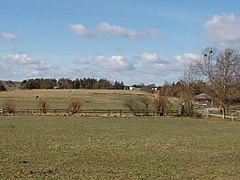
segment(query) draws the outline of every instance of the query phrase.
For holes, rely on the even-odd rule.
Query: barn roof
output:
[[[194,99],[199,100],[211,100],[211,98],[207,95],[203,93],[199,94],[194,97]]]

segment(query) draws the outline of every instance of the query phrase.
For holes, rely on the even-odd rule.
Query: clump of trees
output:
[[[42,79],[36,78],[38,79],[31,79],[22,81],[21,86],[22,89],[51,89],[55,88],[64,89],[124,89],[124,84],[121,80],[121,82],[118,81],[112,82],[106,79],[99,79],[99,80],[92,78],[88,78],[78,79],[72,80],[68,78],[62,78],[58,80],[54,79],[46,79],[40,78]]]
[[[147,97],[147,96],[140,98],[131,99],[127,100],[124,102],[124,106],[128,108],[132,113],[133,115],[138,116],[142,115],[149,116],[150,114],[150,112],[154,112],[161,116],[169,115],[171,109],[176,102],[174,102],[170,97],[164,96],[159,90],[155,97]]]
[[[182,114],[189,115],[193,115],[193,106],[192,102],[195,95],[203,92],[211,96],[214,101],[215,105],[218,105],[222,110],[223,118],[225,118],[227,110],[231,102],[239,98],[239,94],[238,92],[239,88],[240,72],[240,55],[238,51],[233,49],[228,48],[223,50],[219,50],[213,47],[208,47],[203,50],[201,56],[197,59],[194,60],[185,67],[184,73],[184,77],[182,81],[182,93],[178,95],[184,100],[181,107]]]
[[[200,74],[207,84],[208,93],[211,95],[222,109],[223,117],[224,118],[226,114],[226,110],[227,110],[231,100],[236,99],[239,94],[238,92],[239,88],[240,72],[240,55],[238,50],[232,49],[219,50],[213,47],[208,47],[203,50],[201,57],[197,62],[197,66]]]
[[[25,80],[21,82],[21,88],[24,89],[53,89],[57,84],[57,80],[55,79],[46,79],[40,78],[42,79],[36,78],[38,79],[33,79]]]
[[[201,93],[206,93],[214,100],[214,104],[222,109],[223,119],[225,116],[230,104],[233,102],[238,102],[240,98],[239,92],[240,70],[240,55],[238,50],[229,48],[222,50],[212,47],[206,47],[202,52],[198,59],[192,59],[192,61],[186,65],[183,75],[183,79],[171,84],[166,82],[164,85],[159,87],[159,91],[163,94],[156,99],[155,100],[155,104],[157,104],[157,108],[160,113],[165,109],[163,105],[165,100],[165,96],[174,96],[182,99],[180,106],[181,114],[190,116],[194,115],[194,107],[193,100],[195,96]]]

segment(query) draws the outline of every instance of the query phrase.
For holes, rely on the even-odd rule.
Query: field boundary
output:
[[[159,112],[155,111],[150,111],[142,110],[133,111],[126,109],[81,109],[74,113],[75,114],[85,116],[110,116],[158,116],[160,115]],[[7,116],[10,115],[20,115],[24,116],[33,115],[69,115],[74,114],[65,109],[46,109],[46,113],[41,109],[16,109],[14,112],[10,113],[9,113],[7,109],[0,109],[0,114],[3,115]],[[179,111],[177,110],[172,110],[167,114],[170,116],[172,116],[179,115]]]

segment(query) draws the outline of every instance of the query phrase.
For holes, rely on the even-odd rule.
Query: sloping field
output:
[[[44,179],[116,179],[229,179],[240,179],[240,124],[237,122],[232,122],[217,120],[208,120],[177,118],[109,118],[86,118],[75,116],[36,116],[34,117],[0,116],[0,179],[16,179],[21,178]]]
[[[15,104],[17,109],[35,109],[39,108],[39,101],[35,98],[37,97],[41,98],[46,99],[49,105],[49,108],[56,109],[66,109],[69,102],[73,99],[80,99],[83,104],[82,109],[120,109],[127,108],[123,106],[125,100],[130,99],[136,99],[146,97],[152,97],[155,95],[150,95],[145,93],[141,91],[117,90],[22,90],[17,90],[13,91],[0,92],[0,108],[3,108],[6,101],[11,101]]]

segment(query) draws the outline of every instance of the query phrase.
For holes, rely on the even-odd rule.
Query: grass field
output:
[[[49,108],[56,109],[66,109],[68,104],[71,99],[80,99],[83,103],[82,109],[125,109],[124,105],[124,101],[128,99],[137,99],[145,97],[154,97],[154,95],[145,93],[141,91],[113,90],[23,90],[25,91],[19,90],[0,92],[0,108],[3,108],[6,101],[11,101],[15,104],[17,109],[31,109],[29,108],[35,109],[39,108],[39,103],[36,97],[38,96],[41,98],[46,99],[49,105]]]
[[[86,118],[75,116],[44,116],[34,117],[0,116],[0,179],[14,179],[21,178],[44,179],[42,178],[53,179],[240,179],[240,123],[218,120],[211,120],[180,118],[159,118],[155,117],[149,118]]]

